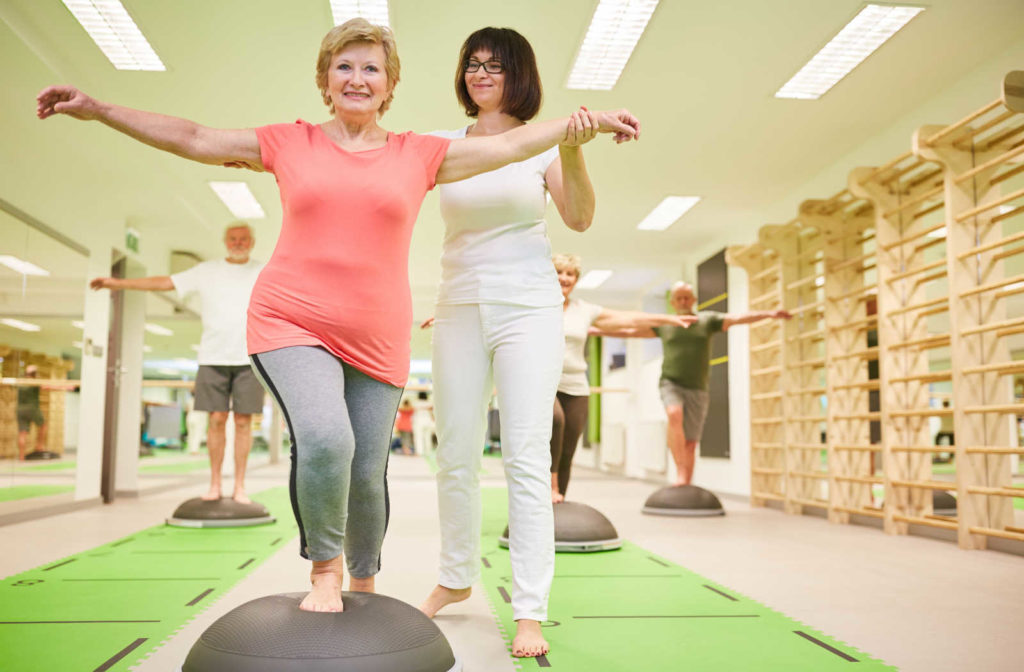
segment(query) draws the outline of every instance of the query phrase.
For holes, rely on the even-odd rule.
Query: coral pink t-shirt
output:
[[[279,124],[256,128],[263,166],[277,178],[283,210],[282,229],[274,251],[254,286],[248,310],[247,342],[250,355],[291,346],[322,346],[370,377],[401,387],[408,378],[412,316],[408,274],[408,257],[413,224],[427,191],[432,189],[450,140],[412,133],[388,134],[386,147],[353,153],[338,147],[319,126],[300,120],[293,124]]]

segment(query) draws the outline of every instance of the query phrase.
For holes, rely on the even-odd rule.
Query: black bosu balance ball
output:
[[[957,516],[957,501],[954,495],[947,491],[937,490],[933,490],[933,513],[937,515]]]
[[[378,594],[345,592],[343,596],[345,611],[338,613],[309,612],[298,609],[304,593],[277,594],[255,599],[232,610],[213,623],[192,647],[182,667],[182,672],[458,672],[463,668],[435,623],[417,609],[399,600]]]
[[[222,498],[218,500],[206,500],[196,497],[188,500],[180,505],[166,521],[171,526],[196,528],[207,527],[241,527],[273,523],[275,519],[262,504],[255,502],[247,504],[240,503],[230,498]]]
[[[724,510],[718,498],[708,490],[692,485],[675,485],[661,488],[648,497],[642,510],[646,514],[657,515],[699,517],[724,515]]]
[[[555,551],[583,553],[619,549],[622,543],[614,526],[604,515],[595,509],[582,503],[566,501],[553,505],[555,537]],[[499,540],[499,545],[504,548],[509,547],[509,530],[507,526]]]
[[[62,456],[55,452],[47,450],[35,450],[25,455],[25,460],[53,460],[58,459]]]

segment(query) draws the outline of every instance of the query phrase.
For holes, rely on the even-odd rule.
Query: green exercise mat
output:
[[[620,672],[684,670],[782,672],[823,672],[845,669],[855,661],[857,670],[896,670],[873,657],[633,544],[626,542],[621,550],[587,554],[558,554],[545,631],[552,652],[546,656],[518,661],[523,671],[543,666],[562,672]],[[508,551],[499,548],[496,542],[506,523],[506,495],[504,489],[484,489],[482,580],[500,628],[509,642],[515,631],[510,602],[512,586]]]
[[[276,524],[243,528],[177,528],[160,524],[98,547],[4,579],[0,584],[0,668],[7,672],[35,672],[41,670],[127,670],[177,632],[267,558],[291,542],[297,533],[286,488],[276,488],[253,497],[264,504],[278,520]]]
[[[0,488],[0,502],[4,502],[39,497],[68,492],[71,492],[75,487],[71,485],[15,485],[15,486]]]

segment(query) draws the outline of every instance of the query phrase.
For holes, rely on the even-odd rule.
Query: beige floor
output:
[[[726,499],[727,517],[711,519],[675,519],[642,516],[638,511],[652,484],[580,471],[574,479],[570,496],[598,507],[615,523],[621,536],[909,672],[973,671],[996,672],[1022,669],[1015,642],[1024,629],[1024,558],[996,551],[966,552],[945,541],[916,537],[890,537],[870,527],[831,525],[821,518],[786,515]],[[160,522],[182,499],[202,493],[201,482],[186,487],[2,528],[3,546],[18,552],[0,554],[0,575],[6,576],[109,541]],[[415,604],[435,583],[438,547],[434,482],[423,459],[395,457],[389,468],[393,513],[384,551],[385,568],[377,585],[381,591]],[[179,665],[199,633],[221,614],[240,603],[268,593],[303,590],[307,568],[289,543],[135,669],[165,672]],[[485,600],[478,594],[437,620],[469,672],[510,672],[514,669]],[[284,464],[258,469],[249,476],[252,491],[287,483]],[[486,459],[485,485],[501,485],[500,463]]]

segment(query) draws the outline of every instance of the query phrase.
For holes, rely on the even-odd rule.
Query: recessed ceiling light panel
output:
[[[611,90],[619,78],[658,4],[658,0],[600,0],[587,31],[568,79],[567,89]]]
[[[115,67],[120,70],[162,71],[167,70],[161,60],[119,0],[62,0],[65,5]]]

